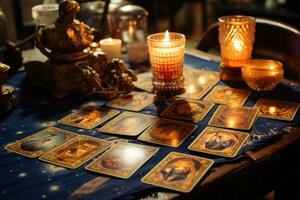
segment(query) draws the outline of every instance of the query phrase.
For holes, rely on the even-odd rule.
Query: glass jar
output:
[[[147,47],[147,43],[146,39],[148,34],[148,25],[147,21],[148,17],[148,12],[141,7],[134,5],[127,5],[119,8],[114,12],[113,17],[113,23],[114,37],[122,39],[123,49],[122,47],[123,52],[127,52],[129,62],[136,63],[140,63],[146,61],[148,58]]]
[[[282,63],[277,61],[272,60],[260,59],[253,59],[245,64],[245,65],[242,69],[242,76],[248,86],[252,89],[258,91],[269,91],[275,88],[277,84],[281,82],[283,78],[284,71],[283,70]]]

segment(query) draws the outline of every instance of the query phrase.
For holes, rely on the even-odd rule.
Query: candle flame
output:
[[[170,41],[170,35],[168,31],[169,30],[167,30],[164,35],[164,37],[163,41],[168,42]]]
[[[234,48],[238,51],[241,52],[243,47],[243,44],[242,40],[241,40],[237,38],[235,40],[234,38],[233,44]]]

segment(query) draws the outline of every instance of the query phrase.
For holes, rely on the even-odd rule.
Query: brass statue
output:
[[[77,20],[76,15],[80,10],[80,6],[76,1],[72,0],[62,0],[59,5],[59,16],[55,23],[51,25],[47,26],[41,25],[37,28],[36,37],[36,45],[39,50],[45,55],[51,59],[55,60],[66,61],[73,61],[80,60],[87,57],[88,53],[87,49],[93,41],[94,37],[92,30],[89,26],[84,23]]]

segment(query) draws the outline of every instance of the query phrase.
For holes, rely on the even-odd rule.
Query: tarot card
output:
[[[249,134],[247,133],[225,129],[218,128],[212,127],[206,127],[202,132],[193,142],[188,148],[191,150],[205,153],[217,155],[227,157],[235,157],[241,148],[244,143],[248,138]]]
[[[177,100],[176,100],[168,107],[162,112],[161,116],[170,118],[187,120],[197,122],[201,121],[204,117],[210,110],[213,106],[215,104],[208,102],[193,100],[179,99]]]
[[[87,129],[92,129],[96,127],[106,121],[118,114],[120,112],[116,110],[104,107],[100,107],[89,105],[85,106],[77,111],[65,117],[58,121],[59,123],[76,127]]]
[[[220,105],[215,112],[213,116],[207,125],[214,126],[228,128],[236,129],[247,130],[251,129],[253,123],[258,113],[258,109],[256,108],[242,107],[233,107],[224,105]]]
[[[243,89],[233,88],[225,86],[217,86],[203,99],[206,101],[214,103],[224,104],[232,106],[241,106],[244,104],[251,93],[251,91]]]
[[[143,132],[138,138],[138,140],[140,140],[148,142],[167,146],[174,147],[178,147],[197,127],[197,125],[168,119],[161,119],[160,117],[160,119]]]
[[[132,175],[146,162],[158,151],[158,148],[151,147],[143,145],[133,144],[134,143],[119,142],[106,152],[94,161],[88,165],[85,169],[99,173],[105,174],[125,179],[130,177]]]
[[[149,92],[152,92],[153,87],[152,82],[152,72],[144,72],[146,73],[141,73],[137,75],[138,80],[134,82],[133,83],[136,88]]]
[[[145,129],[153,123],[158,118],[155,116],[138,113],[128,112],[124,112],[118,116],[113,120],[98,130],[101,132],[113,134],[124,135],[131,136],[135,136],[139,134]]]
[[[93,157],[102,152],[114,143],[111,142],[88,136],[81,135],[60,146],[45,154],[38,159],[56,165],[72,169],[76,169]]]
[[[137,111],[139,111],[146,107],[152,103],[153,103],[155,95],[144,92],[131,92],[131,93],[125,96],[113,100],[107,104],[106,105],[110,107],[118,108],[126,110]]]
[[[213,86],[219,82],[219,74],[220,73],[211,71],[199,70],[191,68],[186,68],[185,83],[186,92],[180,96],[184,98],[193,99],[199,99],[205,95]]]
[[[297,112],[297,111],[299,107],[299,103],[294,102],[277,100],[264,98],[260,98],[257,102],[255,106],[255,107],[259,109],[259,113],[258,116],[261,117],[277,119],[281,120],[292,121]]]
[[[145,183],[169,189],[187,193],[191,191],[204,175],[213,164],[214,162],[213,160],[191,155],[174,152],[171,152],[158,164],[149,172],[142,178],[142,182]]]
[[[57,128],[53,127],[50,127],[45,129],[27,137],[13,143],[7,145],[5,148],[6,149],[13,152],[27,157],[34,158],[41,156],[55,147],[64,143],[77,136],[75,133]]]

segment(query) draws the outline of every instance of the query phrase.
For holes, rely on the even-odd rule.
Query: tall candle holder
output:
[[[153,76],[152,80],[153,86],[153,92],[161,96],[167,96],[181,94],[185,92],[184,83],[183,71],[184,55],[185,42],[186,40],[184,35],[179,33],[169,33],[168,31],[164,33],[158,33],[147,36],[149,53]]]
[[[221,61],[220,79],[227,81],[242,81],[241,72],[242,67],[247,61],[251,59],[252,49],[254,41],[255,27],[256,23],[255,18],[248,16],[234,15],[236,16],[223,16],[218,19],[219,31],[219,41],[221,49]]]

